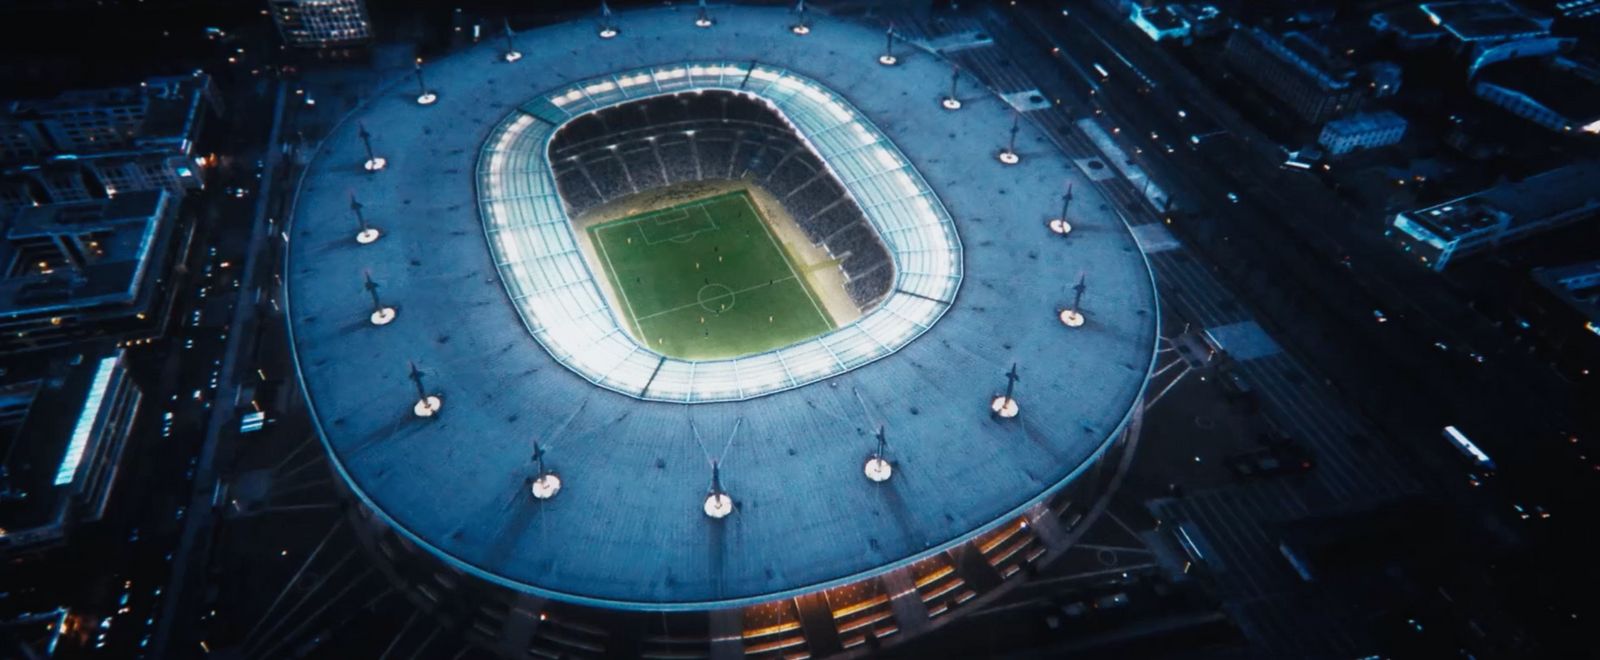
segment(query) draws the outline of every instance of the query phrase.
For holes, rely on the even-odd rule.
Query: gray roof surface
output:
[[[621,13],[621,37],[601,42],[589,20],[518,33],[522,62],[504,64],[497,39],[426,65],[440,102],[419,108],[412,78],[395,80],[330,134],[303,180],[294,216],[286,272],[295,349],[318,426],[353,491],[406,535],[460,568],[513,588],[596,605],[666,609],[752,602],[878,572],[970,538],[1071,479],[1117,434],[1142,392],[1153,357],[1157,310],[1150,270],[1131,234],[1068,161],[1026,122],[1017,144],[1024,163],[1008,169],[993,158],[1010,128],[1010,107],[964,81],[965,109],[952,113],[939,108],[950,66],[929,53],[900,48],[901,66],[881,68],[882,28],[813,15],[810,36],[792,36],[788,12],[766,8],[718,9],[714,29],[694,28],[692,8]],[[950,312],[897,354],[823,382],[744,402],[685,405],[639,401],[592,385],[551,358],[524,328],[491,262],[475,200],[474,175],[480,144],[515,106],[572,81],[646,65],[720,59],[769,63],[812,77],[849,99],[907,154],[955,218],[965,249],[966,278]],[[565,484],[553,500],[536,502],[525,489],[536,439]],[[436,420],[414,419],[406,362],[414,359],[446,404]],[[1021,417],[1003,423],[990,420],[986,409],[1013,361],[1019,363]],[[895,477],[873,485],[861,473],[877,423],[886,424]],[[738,510],[717,522],[701,513],[713,457],[722,456],[722,480]],[[391,326],[371,327],[361,273],[368,269],[400,316]],[[1054,318],[1081,273],[1087,273],[1086,327],[1069,331]],[[1045,229],[1068,182],[1077,183],[1072,237],[1060,240]],[[357,246],[348,201],[353,190],[385,237],[371,246]],[[364,121],[390,166],[378,174],[365,173],[355,119]]]

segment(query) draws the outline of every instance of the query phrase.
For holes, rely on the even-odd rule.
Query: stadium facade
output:
[[[957,112],[941,106],[951,67],[934,52],[908,48],[884,67],[881,27],[766,8],[719,9],[710,28],[697,26],[692,8],[622,13],[605,39],[594,22],[565,23],[517,35],[528,57],[508,63],[490,42],[430,63],[434,102],[419,106],[411,80],[395,81],[334,129],[300,183],[284,268],[294,352],[315,425],[384,568],[421,603],[508,656],[787,657],[856,653],[898,642],[955,619],[1067,550],[1130,458],[1158,334],[1152,274],[1129,228],[1099,202],[1075,164],[1024,123],[1013,166],[997,161],[1015,110],[993,95],[974,91]],[[713,178],[745,181],[773,193],[811,239],[835,256],[863,316],[822,336],[773,351],[707,363],[669,359],[631,341],[579,251],[570,219],[586,206],[656,187]],[[1067,237],[1048,229],[1069,183],[1081,192]],[[762,103],[778,121],[749,116],[718,94]],[[885,458],[894,471],[885,481],[863,472],[870,458]],[[363,243],[348,209],[351,192],[364,203]],[[652,115],[651,121],[605,121],[621,111]],[[369,274],[382,299],[362,295]]]

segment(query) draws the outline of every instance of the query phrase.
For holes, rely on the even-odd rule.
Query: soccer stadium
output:
[[[937,628],[1002,592],[1070,548],[1131,457],[1155,352],[1159,316],[1151,271],[1132,232],[1015,104],[957,73],[937,49],[885,38],[884,26],[780,8],[662,7],[520,31],[513,44],[495,39],[427,63],[427,86],[408,76],[377,90],[323,141],[301,182],[286,230],[284,282],[295,360],[315,426],[379,565],[420,605],[506,657],[798,658],[868,654]],[[1076,182],[1077,201],[1062,219],[1062,194]]]

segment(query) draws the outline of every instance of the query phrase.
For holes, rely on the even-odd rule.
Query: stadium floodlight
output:
[[[712,482],[703,506],[704,514],[713,519],[723,519],[733,511],[733,499],[724,491],[720,482],[720,464],[716,461],[712,462]]]
[[[537,468],[536,477],[530,481],[530,491],[535,498],[541,500],[547,500],[552,498],[560,491],[562,484],[560,477],[553,471],[547,468],[544,458],[544,449],[539,443],[535,443],[533,458]]]
[[[409,377],[414,383],[418,397],[413,407],[413,411],[416,416],[422,418],[430,418],[439,413],[442,408],[442,400],[440,396],[433,394],[428,394],[423,383],[422,374],[417,368],[413,361],[410,365],[410,372]]]
[[[383,305],[378,295],[379,285],[373,281],[369,271],[364,271],[365,282],[364,287],[370,296],[373,308],[369,318],[370,322],[376,326],[387,325],[396,318],[396,310],[392,307]]]
[[[1008,145],[997,154],[997,157],[1000,162],[1007,165],[1013,165],[1020,162],[1020,156],[1016,153],[1015,148],[1016,137],[1019,131],[1020,119],[1020,112],[1013,110],[1013,123],[1010,129],[1010,135]]]
[[[419,88],[419,94],[415,101],[420,105],[431,105],[437,101],[437,94],[427,88],[425,81],[422,68],[422,57],[417,57],[414,64],[414,72]]]
[[[364,164],[364,169],[369,172],[375,172],[383,169],[386,165],[386,159],[376,156],[371,143],[371,135],[365,128],[364,123],[358,122],[359,133],[358,134],[364,145],[367,158]]]
[[[890,479],[893,472],[892,464],[885,458],[886,446],[885,427],[880,426],[876,435],[877,443],[876,449],[869,457],[865,463],[863,470],[866,477],[873,482],[881,483]]]
[[[952,65],[951,87],[949,94],[941,100],[941,106],[948,110],[957,110],[962,107],[962,103],[959,99],[957,93],[957,87],[960,75],[960,70],[959,65]]]
[[[887,66],[894,66],[898,61],[896,57],[893,53],[893,45],[895,33],[893,23],[891,23],[886,31],[886,47],[884,53],[878,58],[878,62],[882,65]]]
[[[357,243],[364,245],[373,243],[381,236],[381,232],[376,228],[368,224],[364,217],[363,210],[364,206],[358,202],[353,192],[351,194],[351,203],[350,207],[357,220],[359,229],[356,238]]]
[[[811,30],[807,17],[807,10],[804,0],[797,0],[795,11],[797,15],[797,20],[790,28],[791,32],[797,35],[803,36],[809,34]]]
[[[1067,327],[1076,328],[1084,325],[1086,318],[1081,310],[1081,300],[1086,288],[1086,274],[1080,274],[1080,280],[1073,288],[1075,292],[1074,299],[1070,307],[1060,310],[1057,317]]]
[[[508,63],[512,63],[521,59],[523,55],[516,48],[514,40],[514,32],[509,24],[509,18],[503,18],[503,23],[504,27],[503,32],[505,36],[507,49],[503,56],[503,60]]]
[[[613,14],[606,0],[601,0],[600,6],[602,18],[598,34],[601,39],[612,39],[620,34],[620,30],[615,24],[613,18]]]
[[[1072,226],[1068,219],[1068,212],[1070,204],[1073,198],[1072,191],[1072,185],[1070,182],[1063,198],[1063,203],[1060,215],[1056,218],[1049,220],[1049,227],[1051,231],[1059,235],[1065,236],[1071,232]]]
[[[703,28],[708,28],[713,26],[715,22],[710,16],[706,5],[705,0],[698,0],[698,13],[695,22],[695,26]]]
[[[1010,370],[1006,375],[1008,383],[1005,393],[992,399],[990,407],[992,417],[1004,419],[1016,418],[1020,411],[1019,405],[1013,395],[1016,382],[1020,379],[1017,370],[1017,366],[1014,362]]]

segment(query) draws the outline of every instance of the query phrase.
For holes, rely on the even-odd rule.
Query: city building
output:
[[[62,355],[46,360],[8,360],[0,363],[0,557],[48,548],[65,540],[73,526],[98,520],[107,509],[120,461],[143,394],[127,372],[122,349],[111,352]]]
[[[269,0],[269,7],[284,43],[292,47],[307,48],[329,48],[366,44],[372,36],[365,0]]]
[[[1192,32],[1192,24],[1180,13],[1177,5],[1159,5],[1149,6],[1135,5],[1131,8],[1130,19],[1134,25],[1155,41],[1187,39]]]
[[[1578,373],[1600,369],[1600,260],[1555,267],[1537,268],[1532,271],[1533,291],[1519,299],[1521,306],[1519,313],[1522,321],[1558,365],[1571,372]]]
[[[1476,96],[1513,114],[1552,131],[1583,136],[1600,135],[1600,69],[1565,57],[1557,56],[1532,60],[1518,60],[1493,64],[1480,71],[1473,83],[1473,91]]]
[[[1403,250],[1417,257],[1422,264],[1441,272],[1452,260],[1593,216],[1600,212],[1600,161],[1585,161],[1538,174],[1519,181],[1502,183],[1486,190],[1428,207],[1396,214],[1385,234],[1395,240]]]
[[[119,195],[114,198],[23,207],[0,219],[0,281],[0,354],[51,348],[90,338],[129,340],[158,336],[163,330],[173,294],[171,283],[172,268],[187,251],[190,232],[177,226],[177,196],[160,189]]]
[[[1234,71],[1281,103],[1300,119],[1309,124],[1319,124],[1357,108],[1366,90],[1357,84],[1358,72],[1348,61],[1305,32],[1288,32],[1279,37],[1257,27],[1238,29],[1228,39],[1224,53],[1225,63]]]
[[[1464,0],[1453,2],[1427,3],[1419,6],[1431,22],[1443,29],[1446,41],[1453,45],[1455,51],[1470,59],[1469,76],[1492,63],[1523,58],[1546,56],[1566,50],[1576,43],[1573,39],[1554,35],[1551,31],[1552,19],[1534,15],[1517,5],[1503,0]]]
[[[1383,147],[1398,143],[1406,133],[1407,123],[1403,117],[1388,111],[1364,113],[1328,122],[1323,128],[1318,141],[1333,157],[1359,150]]]
[[[1143,5],[1135,4],[1129,10],[1130,21],[1154,41],[1178,40],[1188,43],[1193,37],[1205,37],[1220,33],[1228,24],[1216,6],[1207,4],[1193,5],[1187,4]]]
[[[1433,46],[1442,42],[1446,34],[1444,28],[1430,19],[1429,15],[1416,5],[1405,5],[1374,13],[1369,20],[1369,26],[1379,35],[1391,38],[1400,49],[1407,50],[1419,50]]]
[[[163,189],[178,193],[204,186],[207,160],[197,156],[197,144],[210,116],[221,108],[218,92],[207,74],[152,78],[136,86],[66,92],[52,99],[12,101],[0,109],[0,211],[9,206],[79,201],[144,190]]]

